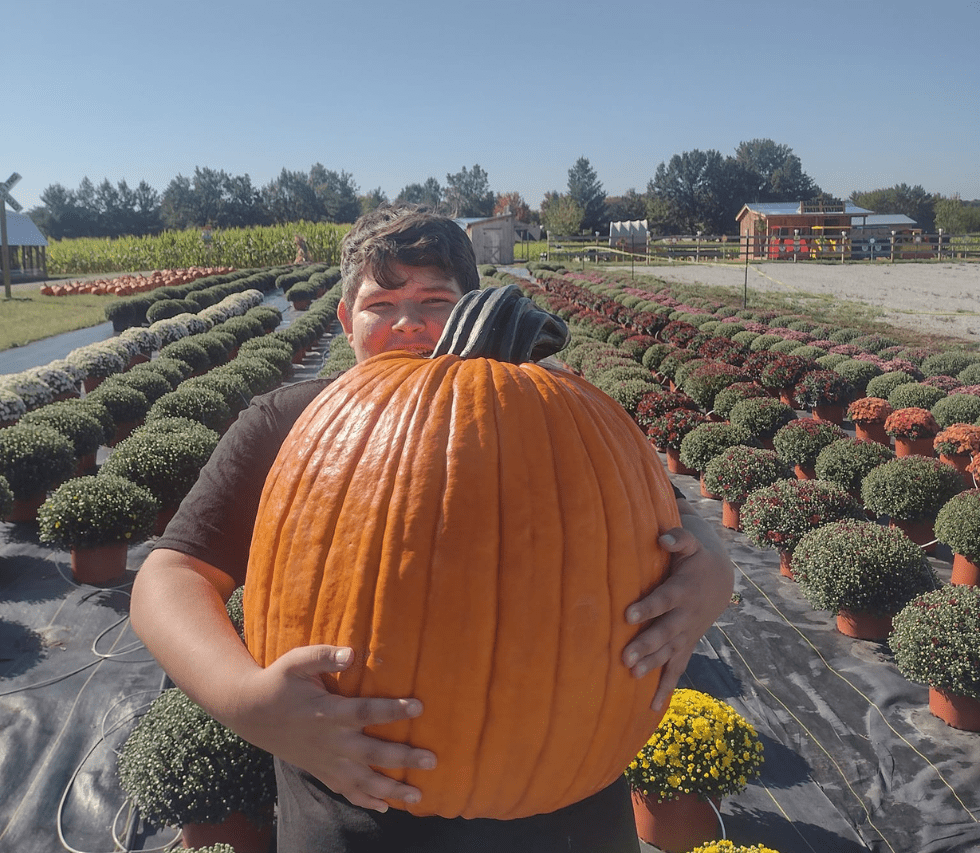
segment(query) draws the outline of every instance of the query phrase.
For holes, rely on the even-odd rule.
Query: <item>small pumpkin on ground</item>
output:
[[[658,678],[634,679],[621,660],[622,650],[639,630],[624,621],[625,608],[660,583],[669,559],[657,542],[660,532],[680,523],[669,480],[652,446],[621,407],[573,373],[529,362],[563,346],[564,323],[536,309],[513,286],[464,296],[431,359],[391,352],[363,361],[323,391],[296,423],[267,479],[256,523],[245,591],[246,641],[254,657],[265,666],[293,647],[321,642],[354,648],[356,662],[328,685],[344,695],[418,697],[426,709],[418,719],[368,729],[367,733],[434,750],[440,762],[435,770],[392,771],[424,794],[412,813],[510,818],[548,812],[585,798],[614,782],[654,729],[661,715],[649,709]]]

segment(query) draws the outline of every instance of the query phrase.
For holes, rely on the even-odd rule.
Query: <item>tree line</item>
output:
[[[742,142],[732,155],[697,149],[680,153],[659,164],[643,192],[630,188],[622,196],[608,197],[591,162],[583,155],[570,167],[565,191],[547,191],[538,209],[532,209],[517,191],[498,193],[491,189],[488,173],[478,164],[446,175],[444,184],[434,177],[404,186],[393,201],[422,204],[453,217],[486,217],[512,212],[520,222],[541,225],[553,235],[608,234],[609,222],[646,219],[652,234],[733,234],[736,214],[745,203],[812,200],[826,195],[807,173],[791,148],[766,138]],[[390,199],[380,188],[361,193],[350,172],[329,170],[317,162],[306,172],[283,169],[275,179],[257,188],[247,174],[238,176],[207,167],[196,167],[193,176],[177,175],[161,194],[142,180],[134,190],[123,179],[114,185],[107,179],[96,185],[85,177],[75,191],[55,183],[41,192],[41,204],[28,212],[38,228],[50,238],[141,236],[191,228],[230,228],[281,224],[299,221],[347,223]],[[853,203],[879,213],[905,213],[928,233],[941,227],[948,233],[980,232],[980,203],[927,193],[921,186],[899,186],[851,193]]]

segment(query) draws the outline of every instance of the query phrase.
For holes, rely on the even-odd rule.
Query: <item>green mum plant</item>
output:
[[[980,417],[980,396],[973,394],[961,393],[954,391],[935,403],[930,410],[941,428],[945,429],[955,424],[974,424]]]
[[[870,522],[843,520],[822,526],[804,535],[793,553],[793,572],[801,591],[814,608],[834,612],[848,611],[887,616],[896,613],[915,596],[936,587],[938,582],[925,554],[900,530]]]
[[[240,354],[228,364],[216,369],[226,372],[239,374],[245,379],[253,396],[273,390],[282,382],[282,372],[267,360],[256,355]]]
[[[885,421],[885,431],[888,435],[898,438],[909,440],[914,440],[922,438],[934,438],[940,430],[939,426],[931,412],[927,408],[915,407],[907,407],[895,410]]]
[[[894,451],[878,442],[861,440],[848,437],[833,442],[822,449],[815,460],[814,471],[819,479],[833,482],[855,497],[860,497],[862,480],[871,470],[895,458]]]
[[[17,424],[0,429],[0,475],[5,477],[15,498],[23,500],[48,491],[72,475],[76,466],[74,448],[67,438],[50,425]]]
[[[77,399],[55,402],[27,414],[19,422],[25,425],[33,424],[50,426],[66,437],[72,444],[75,457],[79,458],[96,452],[104,438],[103,426],[96,416]]]
[[[694,793],[706,799],[717,799],[742,792],[750,779],[759,776],[764,759],[764,748],[754,727],[729,705],[702,692],[688,689],[676,689],[673,694],[669,707],[657,729],[624,772],[630,786],[639,793],[664,801],[675,799],[682,793]]]
[[[23,400],[16,392],[0,387],[0,424],[12,425],[18,421],[28,411],[27,406]]]
[[[99,474],[116,474],[147,488],[157,499],[163,508],[176,507],[190,490],[217,444],[216,434],[188,430],[164,434],[149,431],[131,436],[119,444],[100,469]]]
[[[141,391],[114,378],[108,378],[90,393],[86,395],[85,400],[94,400],[104,405],[117,425],[142,421],[145,417],[150,406],[148,399]]]
[[[948,546],[954,554],[959,554],[974,563],[980,562],[980,489],[970,489],[953,496],[938,511],[934,525],[934,534],[939,541]]]
[[[832,370],[840,375],[852,384],[853,396],[870,395],[869,389],[873,381],[882,374],[882,368],[873,362],[859,358],[849,358],[833,366]]]
[[[779,429],[773,437],[773,446],[780,457],[790,465],[809,466],[814,464],[817,457],[822,449],[833,442],[847,437],[847,433],[840,427],[835,424],[816,420],[812,418],[799,418],[790,421]]]
[[[52,402],[56,393],[44,382],[27,372],[22,373],[0,376],[0,388],[10,393],[16,394],[23,402],[28,411],[35,410]]]
[[[729,414],[730,422],[744,427],[756,438],[761,440],[772,438],[780,428],[796,418],[796,411],[789,405],[771,397],[748,398],[735,404]]]
[[[729,420],[730,413],[735,404],[744,399],[764,397],[768,397],[769,393],[756,382],[737,382],[720,390],[715,396],[713,403],[714,414],[724,420]]]
[[[752,492],[746,498],[740,513],[741,530],[757,547],[774,549],[788,553],[793,552],[805,534],[825,524],[846,519],[862,519],[862,511],[857,501],[837,484],[819,480],[783,480]]]
[[[199,373],[207,370],[213,365],[207,349],[194,339],[199,336],[189,336],[163,346],[160,352],[160,356],[176,359],[184,362],[191,367],[193,373]]]
[[[980,588],[970,585],[945,585],[911,600],[895,617],[889,641],[899,671],[908,679],[951,694],[980,699]]]
[[[224,430],[232,416],[232,411],[222,394],[215,390],[204,385],[189,385],[183,383],[177,389],[162,396],[151,406],[146,417],[147,421],[168,417],[179,417],[197,420],[209,428],[219,432]]]
[[[118,769],[121,787],[147,822],[154,826],[183,825],[194,823],[219,823],[234,813],[241,812],[257,824],[271,821],[276,794],[273,756],[246,742],[212,718],[176,687],[161,694],[152,704],[124,744],[119,756]]]
[[[918,378],[911,373],[903,370],[894,370],[879,374],[868,381],[865,391],[868,397],[877,397],[887,399],[894,389],[902,384],[918,382]]]
[[[924,409],[930,409],[943,398],[947,396],[947,392],[934,386],[923,383],[908,383],[897,386],[888,396],[888,402],[897,410],[914,407]]]
[[[10,512],[13,507],[14,495],[6,478],[0,475],[0,519],[5,518]]]
[[[779,480],[792,478],[792,472],[774,451],[744,446],[736,446],[724,451],[709,461],[703,472],[704,486],[708,493],[715,495],[731,503],[741,503],[752,492],[760,488],[771,485]]]
[[[136,543],[146,538],[152,531],[160,505],[149,491],[119,476],[106,475],[80,477],[69,480],[56,489],[38,510],[39,537],[42,542],[65,549],[87,548],[116,543]]]
[[[870,511],[902,521],[926,520],[932,522],[943,505],[964,488],[962,476],[955,468],[937,459],[914,455],[893,459],[873,469],[862,480],[861,495],[864,504]]]
[[[680,461],[686,466],[700,473],[704,471],[711,459],[731,447],[742,445],[751,446],[756,442],[745,428],[726,422],[706,422],[698,425],[685,435],[681,441],[679,452]]]

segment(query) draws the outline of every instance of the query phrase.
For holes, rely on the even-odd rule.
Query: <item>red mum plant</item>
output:
[[[847,408],[847,418],[855,423],[864,424],[883,424],[894,411],[886,399],[877,397],[866,397],[853,401]]]
[[[741,510],[740,518],[743,532],[756,546],[791,553],[805,534],[825,524],[846,519],[863,519],[861,507],[855,499],[836,483],[818,480],[782,480],[748,494]]]
[[[701,412],[679,408],[669,412],[660,418],[656,419],[647,430],[647,437],[659,448],[669,449],[679,451],[682,440],[687,434],[697,426],[707,422],[707,416]]]
[[[917,407],[906,407],[895,411],[885,420],[885,430],[888,435],[899,438],[910,440],[933,437],[939,433],[940,428],[935,418],[929,410]]]
[[[711,494],[716,495],[731,503],[742,503],[750,493],[780,480],[793,478],[790,470],[774,451],[740,445],[729,448],[709,461],[704,472],[704,482],[706,490]]]
[[[794,387],[794,396],[801,405],[812,408],[819,405],[836,404],[843,404],[853,395],[854,387],[850,381],[839,373],[833,370],[810,370],[804,374]]]
[[[782,354],[761,369],[758,382],[765,388],[776,390],[790,388],[796,385],[806,372],[812,370],[817,366],[814,360],[789,354]]]
[[[653,422],[670,411],[681,408],[692,410],[697,410],[697,404],[686,394],[682,392],[662,392],[654,391],[645,395],[638,401],[635,416],[635,420],[638,426],[645,431],[649,429]]]

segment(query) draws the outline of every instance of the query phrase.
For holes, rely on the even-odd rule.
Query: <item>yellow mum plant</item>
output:
[[[720,798],[743,791],[749,779],[758,776],[764,759],[763,746],[754,727],[729,705],[702,692],[688,689],[676,689],[669,707],[657,730],[624,772],[633,790],[662,801],[674,799],[683,793],[695,793],[705,798]]]
[[[713,841],[699,846],[690,851],[690,853],[777,853],[779,852],[760,844],[748,846],[742,845],[735,845],[731,840],[723,840],[719,841]]]

